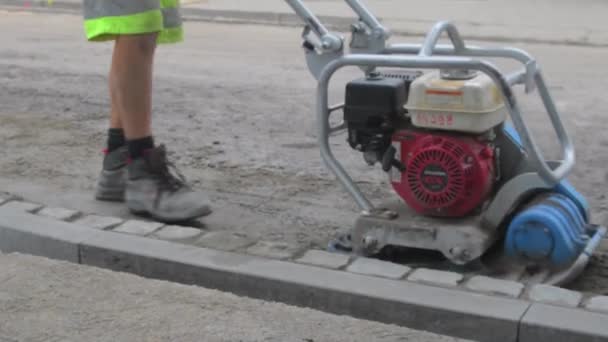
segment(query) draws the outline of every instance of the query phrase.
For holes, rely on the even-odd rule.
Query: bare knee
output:
[[[152,34],[130,35],[126,35],[118,37],[116,41],[116,47],[120,49],[128,49],[132,52],[140,54],[144,56],[152,56],[155,51],[157,43],[157,33],[150,33]]]

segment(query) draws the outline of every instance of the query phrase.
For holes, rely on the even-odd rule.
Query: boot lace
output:
[[[167,161],[160,171],[162,182],[164,188],[173,192],[185,187],[187,181],[185,177],[179,170],[174,163]]]
[[[162,189],[167,190],[173,192],[177,191],[187,186],[187,181],[185,177],[179,170],[175,164],[169,161],[166,156],[166,151],[164,146],[161,146],[159,150],[162,151],[160,157],[160,161],[157,165],[156,169],[158,173],[160,181],[160,185]]]

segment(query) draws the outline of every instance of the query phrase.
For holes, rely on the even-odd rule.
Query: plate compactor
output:
[[[322,158],[363,212],[348,235],[331,242],[330,248],[372,257],[387,247],[438,252],[453,265],[477,264],[489,253],[501,256],[493,258],[495,265],[512,265],[515,273],[523,268],[540,270],[538,282],[562,285],[574,279],[583,271],[596,247],[606,233],[606,228],[591,224],[588,203],[565,179],[575,164],[574,149],[554,104],[536,60],[524,51],[513,48],[484,48],[465,45],[456,27],[451,22],[440,22],[433,27],[421,44],[388,44],[389,32],[359,0],[344,0],[359,18],[352,26],[352,35],[346,52],[345,39],[338,34],[330,32],[301,0],[285,0],[304,22],[303,46],[310,71],[318,81],[317,104],[318,135]],[[348,145],[363,155],[364,162],[382,167],[399,199],[377,206],[371,204],[335,157],[330,147],[329,138],[346,130]],[[527,127],[514,93],[514,86],[522,86],[527,94],[535,92],[539,94],[561,146],[562,160],[546,161]],[[328,83],[339,69],[358,66],[364,75],[346,84],[344,104],[329,106]],[[516,61],[524,67],[505,75],[486,58],[502,58]],[[331,126],[330,116],[336,112],[343,112],[343,123]],[[441,45],[437,42],[445,32],[451,44]]]

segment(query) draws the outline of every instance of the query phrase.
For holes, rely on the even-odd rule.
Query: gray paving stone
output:
[[[444,271],[421,268],[415,270],[408,278],[409,281],[419,282],[443,286],[457,286],[463,279],[463,275],[453,272]]]
[[[305,253],[302,257],[297,260],[298,263],[324,267],[325,268],[335,269],[339,269],[344,267],[348,265],[350,257],[346,255],[334,253],[330,253],[325,251],[317,250],[310,250]]]
[[[551,272],[547,269],[544,270],[535,272],[532,274],[528,274],[526,271],[519,280],[521,282],[530,286],[537,284],[541,284],[547,280],[550,276]]]
[[[407,275],[411,271],[410,267],[380,260],[367,258],[357,258],[347,269],[348,272],[376,276],[393,279],[401,279]]]
[[[528,298],[534,301],[550,304],[572,307],[577,307],[580,303],[583,297],[582,293],[557,287],[541,284],[537,284],[532,287],[528,295]]]
[[[228,251],[234,251],[241,250],[255,243],[254,239],[243,234],[227,231],[215,231],[203,235],[195,244],[199,246],[217,250]]]
[[[175,226],[165,226],[154,234],[155,237],[165,240],[177,241],[194,239],[200,236],[203,232],[199,229],[189,227]]]
[[[504,272],[499,273],[499,274],[495,277],[500,279],[524,283],[521,281],[524,276],[526,272],[526,268],[524,267],[519,267],[515,266],[509,269],[505,269]]]
[[[82,226],[100,230],[105,230],[110,229],[124,222],[124,220],[119,218],[106,216],[90,215],[80,218],[74,222]]]
[[[28,202],[20,201],[10,201],[1,207],[8,210],[12,210],[22,212],[32,213],[38,210],[44,206],[42,205]]]
[[[493,278],[482,276],[475,276],[470,279],[465,285],[467,289],[478,292],[482,292],[492,294],[498,294],[508,296],[514,298],[518,298],[522,293],[525,287],[524,284],[514,281],[505,280]]]
[[[585,304],[585,308],[589,310],[600,312],[608,313],[608,296],[597,296],[589,299]]]
[[[124,233],[133,235],[146,236],[153,233],[165,225],[158,222],[152,222],[136,220],[129,220],[113,229],[114,232]]]
[[[247,253],[252,255],[270,258],[273,259],[286,260],[292,258],[298,250],[297,246],[286,243],[279,242],[263,241],[259,241],[254,245],[247,249]]]
[[[78,211],[69,209],[62,208],[58,208],[46,207],[39,211],[37,214],[43,216],[63,221],[68,221],[73,219],[80,214]]]

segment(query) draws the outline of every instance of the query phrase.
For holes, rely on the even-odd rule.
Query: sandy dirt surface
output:
[[[157,56],[154,107],[154,123],[157,140],[168,145],[173,159],[195,186],[209,190],[216,202],[216,216],[202,222],[206,229],[230,229],[258,239],[285,241],[304,247],[323,247],[332,235],[351,227],[358,209],[322,165],[316,143],[314,104],[315,82],[309,74],[300,47],[300,30],[274,27],[187,23],[186,42],[179,45],[161,47]],[[0,190],[21,194],[28,199],[87,211],[126,216],[126,210],[118,205],[97,203],[91,200],[93,186],[99,169],[107,124],[108,99],[106,82],[111,50],[111,44],[89,44],[84,41],[81,18],[75,15],[18,13],[0,11],[0,32],[11,32],[0,36],[0,140]],[[570,179],[589,200],[596,218],[608,210],[607,183],[608,140],[607,129],[608,49],[550,45],[520,45],[539,59],[567,128],[576,144],[578,163]],[[385,176],[379,169],[366,166],[359,155],[346,148],[343,135],[331,140],[337,155],[370,198],[377,201],[393,197]],[[556,142],[538,98],[522,98],[528,121],[540,144],[550,156],[555,156]],[[342,98],[343,81],[360,76],[352,70],[339,73],[332,88],[332,96],[336,103]],[[608,292],[607,288],[598,285],[591,290]],[[399,41],[412,41],[397,36]]]
[[[462,340],[409,329],[323,313],[317,311],[240,297],[217,291],[140,278],[132,275],[29,256],[0,254],[0,325],[0,341],[117,341],[181,341],[224,341],[336,342],[346,341],[377,342],[458,342]]]

